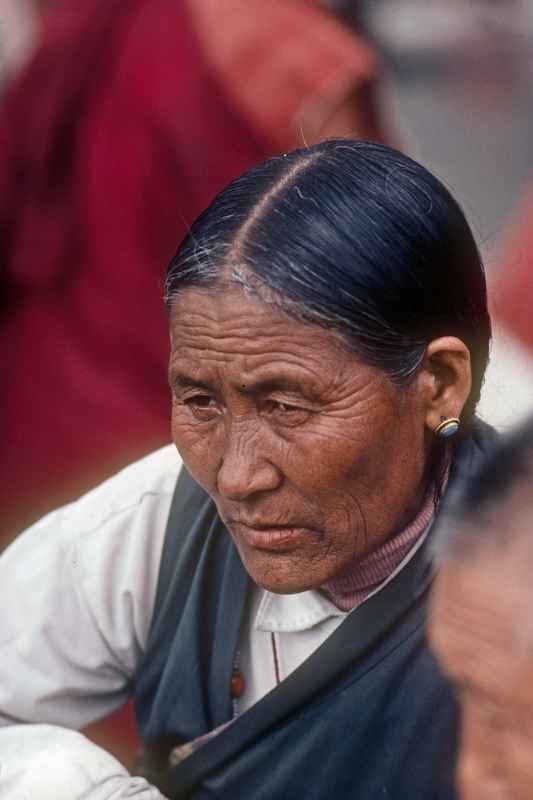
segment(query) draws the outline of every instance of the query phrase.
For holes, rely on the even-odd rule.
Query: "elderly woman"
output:
[[[465,217],[445,188],[421,166],[388,147],[335,139],[261,163],[231,184],[197,220],[171,264],[166,285],[171,339],[172,432],[181,459],[168,447],[131,467],[74,504],[51,515],[21,537],[0,561],[3,602],[0,707],[3,722],[51,723],[76,729],[116,708],[133,692],[145,748],[142,770],[168,797],[339,798],[453,798],[456,716],[454,699],[426,646],[425,617],[431,574],[426,550],[440,498],[490,444],[493,434],[473,417],[487,360],[490,331],[483,268]],[[10,752],[0,779],[38,794],[34,764],[43,764],[57,734],[54,764],[71,775],[71,797],[152,797],[156,791],[101,755],[100,767],[73,781],[72,762],[83,765],[83,739],[62,729],[18,725],[0,730],[0,752]],[[99,757],[88,743],[92,767]]]
[[[442,565],[433,594],[430,629],[432,643],[447,673],[458,689],[462,715],[461,750],[458,773],[463,800],[486,800],[492,798],[531,799],[533,783],[533,617],[531,613],[533,598],[533,421],[532,416],[488,455],[441,521],[435,544],[437,559]]]

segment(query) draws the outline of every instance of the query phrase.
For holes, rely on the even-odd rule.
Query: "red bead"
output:
[[[232,698],[237,699],[241,697],[244,691],[245,687],[245,681],[243,675],[238,671],[234,671],[232,675],[231,682],[231,694]]]

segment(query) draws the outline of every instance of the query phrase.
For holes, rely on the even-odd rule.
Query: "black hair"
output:
[[[385,371],[392,381],[405,385],[415,376],[430,340],[443,335],[458,336],[470,350],[472,365],[472,390],[462,415],[463,431],[469,428],[479,396],[487,362],[491,330],[487,306],[485,277],[480,255],[463,213],[445,186],[424,167],[397,151],[376,143],[336,138],[271,159],[250,169],[221,192],[193,225],[170,264],[166,285],[166,302],[170,309],[174,298],[184,287],[215,285],[226,280],[236,281],[249,291],[263,287],[287,313],[342,333],[345,340],[364,361]]]
[[[530,416],[510,433],[500,437],[495,446],[490,449],[467,480],[459,483],[458,488],[450,492],[447,496],[434,539],[434,555],[437,561],[444,561],[468,554],[474,554],[487,547],[506,544],[513,533],[513,527],[501,523],[501,514],[495,527],[491,519],[496,509],[505,512],[505,506],[513,491],[523,486],[531,489],[531,512],[533,516],[533,416]]]

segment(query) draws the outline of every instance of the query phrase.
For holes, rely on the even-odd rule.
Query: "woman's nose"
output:
[[[232,501],[241,501],[256,493],[273,491],[281,484],[281,471],[262,454],[261,438],[243,429],[229,438],[219,468],[217,476],[217,489],[221,495]]]

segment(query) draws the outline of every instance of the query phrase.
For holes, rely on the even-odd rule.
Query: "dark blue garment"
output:
[[[425,631],[426,609],[431,576],[428,541],[390,583],[351,614],[298,669],[226,729],[173,769],[164,769],[171,748],[200,736],[232,718],[230,684],[238,636],[250,590],[249,578],[212,501],[186,472],[181,472],[168,524],[152,626],[144,659],[140,664],[136,684],[138,722],[149,754],[161,774],[159,784],[169,798],[245,798],[251,800],[356,798],[360,800],[454,799],[453,777],[456,751],[457,709],[453,695],[427,646]],[[494,437],[484,425],[463,445],[453,468],[451,482],[461,480]]]

